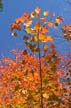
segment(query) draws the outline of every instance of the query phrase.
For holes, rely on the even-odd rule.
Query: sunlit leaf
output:
[[[36,14],[34,11],[30,14],[31,18],[34,18]]]
[[[51,27],[53,26],[53,22],[52,21],[48,21],[47,24],[50,28]]]
[[[40,18],[41,23],[42,22],[46,21],[46,18],[42,17],[43,18]]]
[[[48,50],[48,46],[46,45],[45,44],[43,48],[45,52],[46,51]]]
[[[56,18],[56,23],[58,23],[58,24],[62,22],[63,22],[63,18],[59,16]]]
[[[46,93],[45,94],[44,92],[43,97],[47,99],[49,98],[49,95]]]
[[[28,27],[26,27],[25,30],[28,34],[31,34],[32,32],[32,28]]]
[[[40,14],[41,10],[38,6],[35,10],[36,13],[39,14]]]
[[[23,24],[25,20],[23,17],[19,17],[21,18],[17,18],[15,22],[17,24]]]
[[[32,20],[28,20],[24,25],[27,27],[28,27],[32,24]]]
[[[34,28],[34,29],[36,32],[37,34],[39,32],[40,24],[40,22],[36,22]]]
[[[44,16],[48,16],[49,15],[49,11],[44,11],[43,14]]]
[[[41,27],[41,33],[44,34],[48,32],[49,31],[48,28],[44,27]]]
[[[38,37],[36,36],[32,36],[30,40],[33,41],[37,42],[38,41]]]
[[[48,35],[45,37],[45,42],[53,42],[53,40],[52,36]]]

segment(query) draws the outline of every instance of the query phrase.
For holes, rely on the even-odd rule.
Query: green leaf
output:
[[[43,82],[47,84],[48,82],[48,80],[47,79],[43,79]]]
[[[53,94],[54,95],[50,95],[48,99],[48,101],[53,101],[54,100],[59,101],[58,97]]]

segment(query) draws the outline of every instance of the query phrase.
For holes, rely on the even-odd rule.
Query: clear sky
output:
[[[19,49],[24,49],[24,46],[21,35],[22,35],[20,32],[20,36],[17,38],[16,39],[11,36],[10,28],[10,24],[15,21],[16,18],[21,16],[24,12],[32,12],[37,6],[41,8],[43,10],[49,10],[51,14],[52,13],[55,12],[58,14],[56,15],[63,16],[64,20],[64,23],[68,24],[71,23],[71,5],[69,5],[69,4],[64,1],[66,0],[3,0],[3,12],[0,12],[0,59],[2,55],[9,55],[9,53],[12,49],[21,48]],[[70,50],[71,52],[71,42],[70,44],[71,40],[70,42],[68,42],[61,40],[57,40],[59,39],[55,40],[55,43],[57,47],[57,49],[59,52],[64,51],[64,53],[68,50]],[[60,34],[58,30],[56,29],[54,32],[55,35],[55,31],[58,31],[57,34],[58,37],[60,37],[58,36],[63,34]]]

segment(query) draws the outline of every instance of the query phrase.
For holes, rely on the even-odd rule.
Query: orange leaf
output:
[[[42,34],[39,34],[39,42],[53,42],[53,40],[52,36],[48,35],[46,36]]]
[[[51,49],[54,49],[55,47],[54,43],[53,45],[52,43],[50,46]]]
[[[45,35],[41,33],[40,35],[39,33],[39,40],[43,40],[45,37]]]
[[[21,30],[20,26],[18,24],[14,23],[13,22],[10,26],[11,31],[15,29],[20,30]]]
[[[46,34],[44,33],[48,32],[48,28],[44,27],[41,27],[41,33]]]
[[[56,19],[56,23],[61,23],[63,21],[63,17],[62,19],[59,15]]]
[[[34,29],[37,33],[38,32],[40,27],[40,23],[38,22],[37,21],[34,27]]]
[[[30,16],[28,13],[24,13],[22,17],[23,18],[26,20],[29,20]]]
[[[41,20],[39,21],[43,22],[47,19],[43,17],[39,19]]]
[[[15,22],[17,24],[23,24],[25,20],[23,17],[19,17],[21,18],[17,18]]]
[[[53,22],[52,21],[48,21],[47,24],[50,28],[51,27],[53,26]]]
[[[40,14],[41,10],[38,6],[35,10],[36,13],[39,14]]]
[[[46,45],[45,44],[43,48],[45,52],[46,51],[48,50],[48,46]]]
[[[45,41],[48,42],[53,42],[53,40],[52,36],[49,35],[45,37]]]

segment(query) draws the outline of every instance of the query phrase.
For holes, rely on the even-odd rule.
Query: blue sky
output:
[[[66,0],[3,0],[3,12],[0,12],[0,59],[2,55],[8,56],[10,51],[13,49],[19,48],[20,49],[24,49],[24,44],[22,40],[22,33],[18,34],[21,35],[17,38],[16,39],[11,36],[10,28],[10,24],[15,21],[16,18],[21,16],[24,12],[30,12],[34,10],[37,6],[41,8],[43,10],[49,10],[51,14],[52,13],[55,12],[58,14],[56,15],[63,16],[64,20],[64,23],[68,24],[71,23],[71,5],[69,5],[69,4],[64,1]],[[65,51],[64,52],[65,54],[67,50],[70,50],[71,52],[71,43],[70,45],[71,40],[70,42],[67,42],[62,40],[57,40],[59,39],[55,40],[56,47],[59,52]],[[54,32],[55,35],[55,31],[56,31],[60,32],[56,29]],[[57,35],[62,35],[58,33]]]

